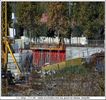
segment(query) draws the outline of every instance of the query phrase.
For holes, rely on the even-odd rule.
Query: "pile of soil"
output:
[[[101,73],[102,72],[104,72],[105,66],[105,52],[102,52],[98,53],[92,54],[90,58],[91,58],[90,60],[91,62],[89,63],[93,66],[95,70]]]

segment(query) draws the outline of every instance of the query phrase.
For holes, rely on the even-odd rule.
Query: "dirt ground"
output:
[[[103,96],[105,95],[104,88],[105,90],[104,85],[105,85],[104,82],[104,75],[102,74],[97,73],[99,72],[91,72],[91,73],[84,75],[69,73],[65,75],[61,76],[58,77],[53,75],[51,76],[38,79],[34,79],[34,80],[29,82],[29,83],[17,86],[12,87],[9,91],[9,96]],[[20,87],[21,89],[18,88]],[[23,86],[23,90],[22,88]],[[15,89],[16,88],[18,89]]]

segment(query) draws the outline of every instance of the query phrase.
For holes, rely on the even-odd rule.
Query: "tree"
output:
[[[82,36],[78,34],[82,34],[88,38],[96,39],[100,39],[98,38],[103,36],[100,36],[104,34],[104,2],[92,2],[94,3],[88,2],[72,2],[70,6],[69,5],[68,7],[69,3],[57,2],[40,3],[36,2],[20,2],[16,3],[16,11],[17,21],[18,26],[24,28],[24,30],[27,30],[27,32],[31,38],[33,38],[41,36],[45,36],[49,28],[54,29],[59,38],[70,37],[72,34],[72,32],[74,36]],[[47,14],[48,18],[46,23],[41,23],[40,20],[42,16],[42,14],[46,14],[45,13]],[[100,37],[96,37],[97,35]],[[101,39],[103,39],[102,37]]]
[[[44,8],[43,10],[41,6],[42,4],[43,3],[28,2],[20,2],[22,3],[17,3],[16,6],[17,10],[16,8],[17,12],[16,13],[18,24],[18,25],[24,28],[24,30],[26,30],[30,37],[31,38],[36,37],[34,36],[41,36],[40,35],[40,33],[39,34],[39,35],[38,34],[38,32],[40,32],[39,30],[40,26],[41,26],[40,22],[40,18],[44,10]],[[43,33],[42,34],[43,36]]]
[[[67,3],[58,2],[54,2],[52,3],[48,3],[48,8],[47,12],[49,17],[47,24],[48,28],[50,28],[55,29],[57,36],[61,39],[63,39],[66,35],[68,28],[68,23],[67,12],[66,8],[67,10]]]
[[[87,38],[98,39],[96,36],[100,33],[99,32],[101,26],[104,27],[104,7],[105,7],[103,2],[97,2],[93,3],[87,2],[86,3],[82,2],[80,3],[76,3],[76,4],[73,8],[73,19],[75,19],[77,24],[81,26],[82,26],[83,30],[83,33]]]

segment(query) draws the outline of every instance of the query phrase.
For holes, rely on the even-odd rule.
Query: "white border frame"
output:
[[[52,100],[56,99],[54,100],[60,99],[58,100],[63,99],[73,99],[71,100],[77,99],[81,99],[86,100],[90,99],[97,100],[99,99],[100,100],[106,99],[106,97],[105,98],[106,95],[106,86],[105,86],[105,92],[105,96],[95,96],[97,97],[93,96],[92,97],[90,96],[38,96],[40,97],[36,96],[28,97],[29,96],[25,97],[27,96],[21,96],[23,97],[19,96],[16,97],[14,96],[15,97],[11,96],[13,97],[1,96],[1,89],[0,92],[0,99],[12,100],[17,99],[15,100],[19,100],[23,99],[21,100],[30,99],[28,100],[33,99],[31,100],[37,99],[41,99],[39,100],[44,99],[48,100],[47,99],[49,100],[52,99],[50,100],[54,99]],[[105,2],[105,0],[42,0],[44,1],[40,0],[31,0],[29,1],[42,2],[60,2],[58,1],[65,2]],[[0,26],[1,24],[1,2],[3,1],[18,2],[26,1],[26,2],[30,0],[1,0],[0,3]],[[1,40],[0,42],[0,65],[1,63]],[[0,84],[1,82],[1,66],[0,68]],[[106,17],[106,2],[105,4],[105,19]],[[0,28],[0,41],[1,39],[1,26]],[[105,76],[106,76],[106,65],[105,66]],[[105,21],[105,31],[106,29],[106,19]],[[105,54],[105,62],[106,60],[106,52]],[[106,77],[105,78],[105,83],[106,84],[106,83]],[[106,39],[106,36],[105,34],[105,38]],[[1,83],[0,86],[1,88]],[[106,41],[106,40],[105,40],[105,43]],[[106,43],[105,44],[106,47]]]

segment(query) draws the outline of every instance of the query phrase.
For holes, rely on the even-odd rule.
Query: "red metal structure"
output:
[[[42,48],[44,49],[35,49],[31,50],[33,51],[33,63],[37,65],[39,67],[45,66],[47,64],[51,64],[58,63],[64,61],[65,61],[66,57],[65,59],[65,53],[66,55],[65,50],[57,50],[53,49],[55,50],[46,49]]]

